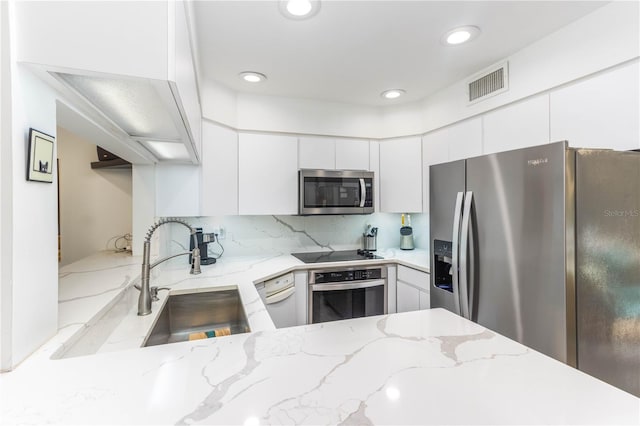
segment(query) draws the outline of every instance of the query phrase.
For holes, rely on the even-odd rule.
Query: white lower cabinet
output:
[[[420,291],[419,296],[419,309],[422,310],[426,309],[430,309],[430,293],[425,291]]]
[[[393,313],[397,313],[397,278],[397,269],[395,265],[388,265],[387,268],[387,313],[391,314]]]
[[[398,264],[397,271],[396,293],[397,295],[397,312],[404,312],[427,309],[430,309],[430,291],[429,293],[430,278],[429,274],[418,270],[399,265]]]
[[[397,281],[396,287],[397,291],[397,313],[402,312],[415,311],[420,309],[419,298],[420,300],[420,290],[412,286],[401,281]]]

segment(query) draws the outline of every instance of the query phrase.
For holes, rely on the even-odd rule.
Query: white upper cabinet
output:
[[[640,65],[636,62],[589,78],[551,93],[551,141],[568,140],[571,147],[608,148],[620,150],[640,149],[640,78]]]
[[[483,155],[482,134],[482,122],[480,117],[469,119],[459,122],[447,127],[445,140],[449,148],[448,161],[453,161]],[[430,151],[429,153],[435,159],[440,158],[440,155]]]
[[[483,138],[484,154],[494,153],[544,144],[549,142],[549,95],[545,94],[516,103],[483,115]]]
[[[299,138],[299,168],[321,169],[356,170],[370,170],[370,164],[369,141],[367,140],[340,138],[303,136]]]
[[[432,132],[422,136],[423,163],[423,211],[428,212],[430,207],[429,204],[429,187],[430,183],[429,172],[429,166],[436,164],[478,156],[482,154],[482,123],[481,118],[472,118]]]
[[[172,90],[177,99],[177,105],[181,110],[181,114],[191,135],[195,151],[201,153],[201,136],[202,116],[196,77],[189,33],[189,24],[185,9],[186,3],[178,0],[175,4],[169,3],[170,7],[175,8],[175,45],[174,60],[171,62],[171,52],[169,52],[169,60],[170,66],[168,78],[169,82],[175,82],[175,86]],[[173,67],[173,76],[171,73]]]
[[[322,137],[313,137],[305,136],[299,138],[299,143],[298,147],[299,151],[299,168],[310,169],[335,169],[335,160],[336,144],[334,138]]]
[[[236,131],[207,121],[203,121],[202,138],[201,181],[205,184],[201,185],[201,207],[203,216],[230,215],[238,214],[238,135]]]
[[[195,165],[175,164],[160,163],[155,166],[156,202],[156,216],[164,217],[173,216],[200,216],[200,167]]]
[[[199,162],[201,130],[201,112],[190,40],[189,22],[186,12],[187,2],[169,0],[147,2],[18,2],[16,6],[18,61],[28,63],[38,75],[62,93],[77,111],[88,118],[123,146],[119,153],[137,162],[141,156],[150,162],[155,160],[142,146],[148,140],[180,142],[185,146],[188,159],[193,163]]]
[[[422,212],[422,147],[420,136],[384,140],[380,142],[380,208],[381,212],[409,213]]]
[[[283,215],[298,214],[298,163],[297,138],[292,136],[251,134],[239,133],[239,214],[246,215],[265,215],[278,214]]]
[[[429,173],[429,167],[432,165],[447,162],[449,158],[449,149],[447,136],[449,131],[446,129],[440,129],[425,135],[422,137],[423,155],[423,211],[428,213],[430,208],[429,195],[430,178]]]
[[[341,139],[336,139],[336,169],[353,170],[373,170],[370,166],[370,149],[369,140],[347,139]]]

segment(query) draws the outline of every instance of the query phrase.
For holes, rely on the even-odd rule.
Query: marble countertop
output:
[[[153,285],[168,285],[174,290],[203,289],[237,284],[253,333],[138,349],[155,316],[136,317],[131,285],[140,273],[140,259],[128,255],[103,253],[61,269],[59,333],[12,372],[0,375],[0,422],[4,424],[78,423],[133,424],[142,423],[165,424],[440,424],[467,423],[640,424],[640,399],[635,397],[444,310],[438,309],[373,317],[275,330],[253,284],[292,270],[310,267],[289,255],[222,259],[218,264],[204,267],[201,276],[188,275],[187,268],[161,270],[152,280]],[[381,252],[385,260],[428,271],[428,252],[391,250]],[[99,330],[85,357],[81,351],[70,358],[54,359],[95,330]],[[153,303],[156,314],[168,292],[162,292],[160,302]],[[117,319],[110,329],[108,317]],[[109,342],[99,339],[107,333]]]
[[[166,291],[159,291],[160,301],[153,303],[151,315],[139,318],[136,314],[137,291],[131,286],[139,281],[142,258],[128,254],[103,251],[61,268],[59,274],[58,333],[22,364],[66,356],[74,356],[115,351],[140,347],[168,295]],[[215,265],[202,265],[202,274],[190,276],[188,268],[175,263],[152,269],[151,286],[169,287],[173,291],[200,290],[232,285],[237,285],[252,332],[276,329],[253,284],[296,270],[312,268],[289,254],[273,254],[275,255],[223,257]],[[400,264],[429,273],[429,251],[419,249],[408,251],[397,249],[380,249],[377,253],[385,259],[351,262],[337,262],[326,264],[332,267],[352,266],[356,263],[377,264]],[[96,331],[97,336],[82,348],[78,348],[79,339],[90,340],[85,337],[88,330]],[[112,314],[111,323],[103,324],[106,313]]]
[[[54,361],[2,375],[0,379],[2,423],[39,424],[45,423],[84,424],[438,424],[638,424],[640,420],[640,400],[634,397],[442,309],[436,309],[266,331]]]

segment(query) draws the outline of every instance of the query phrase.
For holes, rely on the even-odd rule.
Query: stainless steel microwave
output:
[[[299,169],[299,214],[303,215],[358,214],[370,214],[374,212],[374,172],[354,170],[333,170]]]

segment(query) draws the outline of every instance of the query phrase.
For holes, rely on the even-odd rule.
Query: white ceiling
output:
[[[239,92],[333,101],[373,106],[403,103],[421,99],[436,91],[471,75],[608,3],[599,1],[355,1],[323,0],[318,14],[311,19],[298,21],[287,19],[280,13],[277,1],[196,1],[194,8],[202,77],[216,81]],[[446,31],[461,25],[474,25],[481,28],[482,34],[469,44],[457,46],[443,46],[439,40]],[[238,79],[238,73],[249,70],[266,74],[269,80],[256,86]],[[407,91],[405,96],[393,101],[381,99],[380,92],[392,88],[401,88]]]

